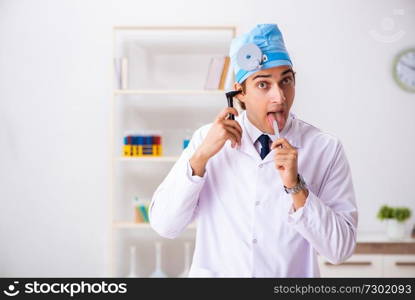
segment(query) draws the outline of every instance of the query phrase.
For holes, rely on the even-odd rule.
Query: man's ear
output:
[[[243,90],[242,85],[236,82],[233,84],[233,88],[235,91],[239,90]],[[245,95],[244,93],[240,93],[235,96],[240,102],[244,102]]]

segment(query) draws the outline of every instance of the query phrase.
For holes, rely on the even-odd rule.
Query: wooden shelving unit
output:
[[[142,223],[124,222],[114,222],[113,225],[114,228],[123,229],[137,229],[152,230],[152,229],[149,223]],[[190,229],[196,229],[196,224],[191,223],[187,228]]]
[[[227,56],[231,40],[236,34],[236,27],[220,26],[215,27],[205,26],[188,27],[180,26],[114,26],[113,31],[113,59],[128,58],[128,86],[122,89],[115,75],[120,73],[114,67],[114,84],[111,107],[111,147],[110,222],[110,276],[124,276],[128,271],[126,269],[128,257],[127,245],[131,242],[130,234],[134,235],[134,242],[138,247],[141,242],[141,235],[161,239],[152,229],[148,223],[134,223],[132,217],[132,204],[130,200],[134,195],[151,200],[151,195],[181,154],[184,131],[193,131],[202,125],[212,121],[217,112],[227,104],[223,90],[205,90],[204,86],[210,59],[217,55]],[[141,130],[156,130],[162,133],[164,157],[123,157],[121,148],[123,135],[127,131],[138,131]],[[194,237],[195,224],[190,224],[186,231]]]
[[[150,163],[157,162],[171,162],[173,163],[177,161],[179,157],[180,156],[161,156],[159,157],[120,157],[119,156],[118,161],[125,162],[132,162],[141,163],[146,162]]]

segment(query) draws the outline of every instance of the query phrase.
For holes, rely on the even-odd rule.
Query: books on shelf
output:
[[[128,60],[125,56],[120,58],[115,58],[114,61],[114,67],[115,73],[114,71],[115,77],[115,83],[116,89],[128,89]]]
[[[207,77],[205,83],[205,90],[224,90],[226,85],[228,84],[230,79],[233,79],[228,75],[232,72],[229,72],[230,68],[230,56],[220,56],[216,57],[212,57],[209,66]]]
[[[126,57],[122,57],[124,58],[121,58],[121,81],[120,79],[121,85],[121,89],[128,89],[128,61]]]
[[[162,136],[153,134],[151,135],[146,135],[132,134],[124,136],[123,141],[123,157],[149,157],[162,156]]]
[[[230,58],[227,56],[225,59],[222,72],[221,71],[221,76],[219,85],[219,89],[222,90],[223,90],[225,86],[225,82],[227,75],[229,67],[230,62]]]
[[[228,91],[233,90],[234,78],[233,69],[230,63],[229,63],[227,72],[225,80],[224,87],[225,91]]]

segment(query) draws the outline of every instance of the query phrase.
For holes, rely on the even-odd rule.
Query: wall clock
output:
[[[393,65],[393,71],[392,69],[393,76],[398,85],[403,89],[409,92],[415,93],[415,48],[411,48],[413,49],[408,49],[398,53],[394,60]]]

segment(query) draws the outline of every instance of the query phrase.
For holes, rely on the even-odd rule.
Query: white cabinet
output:
[[[384,277],[415,277],[415,255],[384,255],[383,260],[383,267],[384,271],[383,273]]]
[[[327,260],[320,256],[319,257],[319,263],[320,267],[321,277],[382,277],[382,266],[383,264],[382,259],[382,255],[362,255],[356,254],[351,257],[345,262],[341,264],[336,265],[330,264]]]
[[[363,254],[355,254],[342,264],[334,265],[330,263],[325,259],[319,255],[319,262],[321,277],[415,277],[415,255],[405,255],[379,254],[375,255]]]

